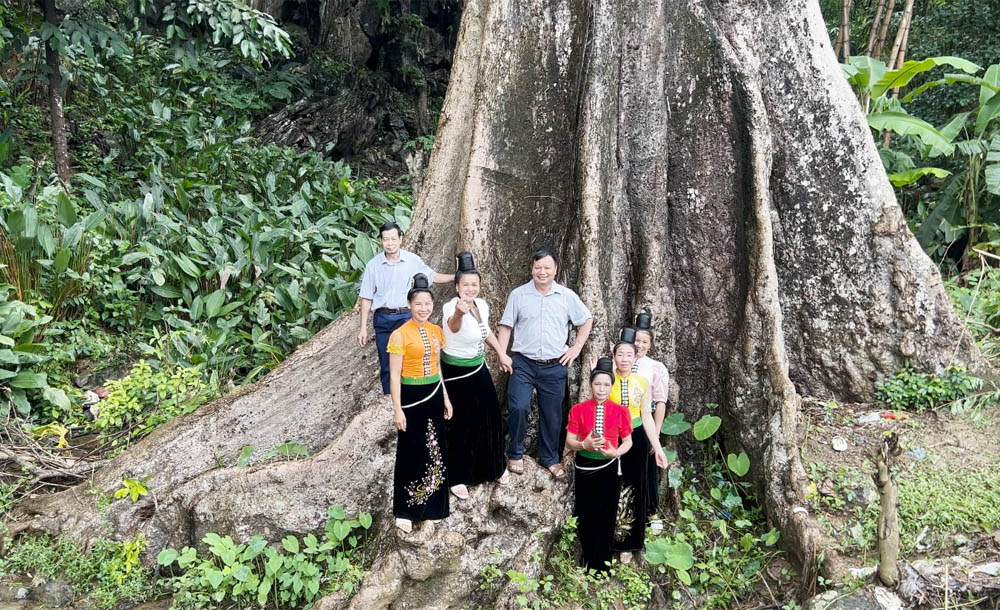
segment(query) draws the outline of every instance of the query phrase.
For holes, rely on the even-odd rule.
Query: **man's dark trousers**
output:
[[[397,314],[381,313],[376,311],[373,316],[373,322],[380,367],[380,375],[383,394],[389,394],[389,378],[390,378],[387,346],[391,333],[411,318],[411,312]]]
[[[549,364],[541,364],[518,353],[513,353],[513,372],[508,383],[508,425],[510,437],[507,455],[510,460],[522,459],[524,452],[524,441],[532,390],[537,390],[539,409],[539,462],[544,468],[560,462],[558,443],[561,435],[562,413],[562,403],[565,394],[568,368],[556,362]]]

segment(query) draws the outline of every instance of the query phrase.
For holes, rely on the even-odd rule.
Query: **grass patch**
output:
[[[122,541],[96,539],[90,552],[86,552],[72,541],[42,534],[25,536],[15,542],[8,538],[3,546],[9,550],[0,559],[0,579],[19,574],[42,577],[47,581],[62,580],[72,587],[76,596],[89,598],[97,610],[108,610],[123,602],[135,604],[148,600],[155,595],[149,572],[140,562],[140,557],[149,545],[142,533],[133,539]]]

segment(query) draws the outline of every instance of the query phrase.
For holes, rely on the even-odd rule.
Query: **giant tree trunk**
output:
[[[952,362],[983,366],[972,341],[955,316],[936,270],[907,229],[858,104],[841,76],[816,3],[803,0],[467,0],[447,97],[407,244],[439,269],[449,269],[455,249],[471,249],[484,275],[485,295],[499,311],[509,289],[527,280],[527,255],[542,244],[556,247],[563,256],[561,280],[577,289],[596,316],[595,330],[580,361],[607,350],[614,334],[640,310],[654,313],[658,352],[681,386],[680,408],[694,417],[710,401],[723,405],[727,450],[745,450],[769,517],[783,532],[783,543],[807,572],[827,542],[804,506],[805,477],[798,449],[801,395],[853,400],[870,398],[875,381],[908,362],[930,371]],[[352,312],[330,325],[263,381],[164,426],[97,474],[94,487],[116,489],[123,474],[150,475],[154,500],[114,502],[103,515],[82,487],[27,503],[22,528],[42,528],[88,539],[108,526],[111,534],[145,531],[154,554],[165,545],[192,544],[208,531],[277,536],[317,528],[331,502],[387,516],[394,438],[389,411],[378,408],[373,349],[352,348],[358,318]],[[534,468],[507,488],[483,486],[436,529],[386,544],[353,605],[382,608],[403,599],[409,607],[459,607],[475,587],[475,575],[496,547],[506,567],[531,572],[526,559],[568,515],[571,495]],[[307,460],[231,467],[242,445],[254,445],[258,455],[289,438],[305,443],[317,454]],[[826,549],[827,568],[836,571],[835,556]]]

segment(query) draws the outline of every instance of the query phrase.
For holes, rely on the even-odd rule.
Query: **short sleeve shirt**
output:
[[[615,402],[608,400],[603,403],[604,411],[603,430],[607,445],[617,448],[621,440],[632,434],[631,419],[627,410]],[[568,419],[567,431],[576,435],[580,440],[589,436],[596,427],[597,402],[594,398],[571,407]]]
[[[446,342],[445,353],[456,358],[476,358],[484,353],[484,342],[489,333],[488,321],[489,311],[488,305],[484,299],[475,299],[476,307],[480,315],[480,320],[476,319],[471,312],[467,313],[462,317],[461,326],[457,333],[451,331],[448,321],[455,314],[458,298],[456,297],[443,305],[442,310],[443,314],[442,325]]]
[[[580,326],[591,318],[591,313],[574,291],[555,282],[545,296],[538,292],[532,280],[512,290],[499,323],[514,329],[513,351],[531,359],[546,360],[561,357],[567,350],[569,324]]]
[[[665,366],[660,362],[646,356],[637,360],[633,367],[632,372],[646,379],[649,385],[651,396],[651,402],[654,404],[660,402],[668,403],[669,395],[669,374]]]
[[[642,405],[642,397],[648,387],[645,379],[637,374],[633,373],[623,378],[619,376],[616,371],[615,380],[608,400],[613,401],[627,407],[630,414],[633,419],[641,418],[641,407],[646,405]]]
[[[399,260],[395,263],[389,263],[383,251],[366,263],[358,296],[372,301],[372,309],[376,310],[383,307],[394,308],[402,308],[407,306],[407,293],[410,289],[412,277],[418,273],[424,274],[433,283],[435,271],[423,262],[419,256],[408,251],[400,249]]]
[[[387,353],[403,355],[403,359],[401,376],[409,378],[418,378],[429,377],[439,374],[439,361],[440,353],[445,343],[442,328],[430,322],[419,324],[411,319],[395,330],[390,336],[387,348]]]

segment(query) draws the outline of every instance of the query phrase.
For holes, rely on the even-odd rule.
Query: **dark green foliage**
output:
[[[38,138],[41,119],[29,91],[21,81],[0,81],[0,111],[13,119],[0,165],[0,258],[0,281],[7,281],[25,319],[37,320],[8,361],[8,379],[25,372],[17,384],[34,380],[33,387],[9,387],[19,411],[42,420],[81,421],[82,412],[69,406],[80,395],[71,388],[69,369],[79,357],[90,357],[126,370],[134,357],[144,355],[154,370],[170,375],[180,367],[197,367],[212,388],[222,389],[257,379],[356,300],[356,283],[367,259],[374,254],[373,228],[389,218],[407,226],[411,202],[408,193],[379,191],[373,179],[356,179],[350,167],[313,152],[262,144],[253,139],[252,121],[307,85],[299,74],[247,64],[227,49],[175,47],[173,41],[135,29],[117,33],[113,44],[98,45],[103,52],[77,52],[66,111],[77,120],[72,149],[77,172],[67,190],[59,186],[30,159],[46,155],[47,140]],[[143,432],[162,418],[143,408],[119,423]]]
[[[918,372],[908,367],[900,370],[890,379],[876,386],[875,397],[893,409],[923,411],[960,399],[982,387],[982,380],[969,375],[963,366],[949,366],[939,375]]]
[[[237,607],[302,608],[324,595],[338,589],[352,594],[363,576],[362,565],[367,533],[373,522],[370,514],[362,513],[355,519],[349,519],[341,505],[329,508],[324,534],[320,537],[310,534],[300,538],[290,535],[283,538],[278,546],[257,535],[242,543],[235,542],[231,537],[208,533],[201,540],[209,552],[199,554],[194,547],[185,547],[180,551],[168,548],[159,552],[156,563],[168,568],[176,564],[184,573],[167,579],[160,584],[173,594],[173,609],[196,609],[231,604]]]

